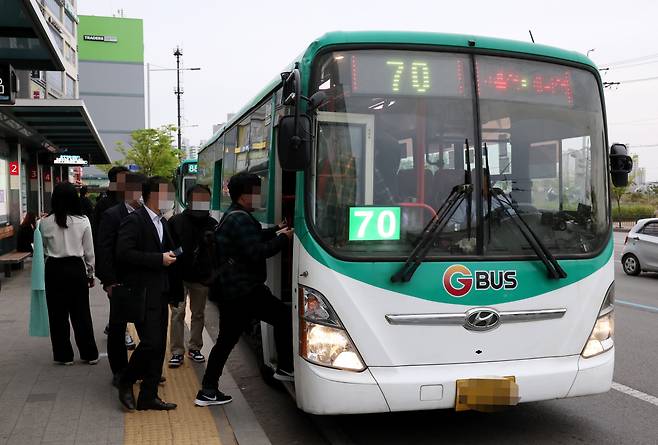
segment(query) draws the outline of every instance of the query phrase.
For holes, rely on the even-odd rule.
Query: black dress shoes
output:
[[[119,399],[121,403],[127,410],[134,411],[136,407],[135,402],[133,391],[133,385],[127,385],[120,383],[118,387]]]
[[[174,403],[165,402],[158,397],[155,398],[150,400],[138,399],[137,406],[137,410],[157,410],[166,411],[175,409],[178,406]]]

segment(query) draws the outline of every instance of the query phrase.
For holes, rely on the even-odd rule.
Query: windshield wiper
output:
[[[496,199],[506,213],[511,219],[546,267],[550,278],[555,279],[566,278],[567,274],[557,261],[550,251],[543,243],[536,233],[519,213],[518,209],[500,188],[492,188],[489,166],[488,146],[484,142],[485,170],[484,174],[486,182],[488,213],[490,219],[491,211],[492,197]],[[510,214],[509,207],[513,210],[514,214],[521,224]],[[490,220],[488,224],[489,230],[489,239],[491,236],[491,224]]]
[[[492,196],[497,201],[519,230],[540,259],[544,264],[548,272],[549,278],[555,279],[566,278],[567,274],[557,261],[550,251],[543,243],[539,237],[520,214],[517,207],[513,203],[505,194],[501,188],[492,188],[489,167],[489,163],[488,148],[485,142],[484,146],[485,166],[485,176],[487,191],[488,215],[489,219],[491,215],[491,210]],[[514,210],[514,217],[509,210],[510,209]],[[491,227],[490,220],[487,226]]]
[[[547,269],[549,278],[556,279],[566,278],[567,274],[557,261],[550,251],[543,243],[539,237],[520,214],[517,207],[507,198],[502,190],[494,187],[491,191],[492,195],[501,206],[505,212],[511,219],[535,252],[541,261],[543,262]],[[509,210],[513,209],[513,214]]]
[[[471,202],[470,195],[472,191],[469,148],[468,139],[465,140],[466,149],[466,157],[467,169],[465,173],[465,183],[455,186],[423,230],[420,239],[399,271],[390,277],[392,282],[406,282],[410,281],[418,267],[425,259],[431,248],[435,238],[436,234],[440,233],[457,210],[464,200],[465,195],[469,194],[469,199],[467,203],[467,218],[468,232],[470,237],[471,223]]]
[[[409,282],[417,269],[424,260],[432,246],[436,234],[441,232],[449,220],[454,214],[464,200],[464,195],[472,193],[472,185],[468,184],[462,184],[454,187],[449,195],[423,230],[422,234],[419,241],[401,268],[391,278],[392,282]]]

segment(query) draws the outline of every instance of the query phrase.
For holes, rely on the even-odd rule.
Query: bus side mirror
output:
[[[612,181],[614,186],[621,187],[628,185],[629,175],[633,167],[633,160],[628,154],[627,147],[623,144],[613,144],[610,151],[610,170]]]
[[[288,115],[281,118],[277,126],[277,154],[281,168],[285,171],[302,171],[307,167],[310,160],[311,141],[310,122],[310,118],[305,115],[298,116],[297,126],[295,123],[295,115]]]

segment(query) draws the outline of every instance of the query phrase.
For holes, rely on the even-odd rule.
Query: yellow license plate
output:
[[[456,392],[455,411],[473,410],[487,412],[491,412],[500,410],[507,406],[512,406],[517,405],[520,399],[518,393],[518,386],[513,375],[504,377],[494,377],[465,379],[457,380],[456,385]]]

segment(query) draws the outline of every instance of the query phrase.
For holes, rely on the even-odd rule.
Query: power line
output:
[[[635,67],[649,64],[653,64],[658,63],[658,59],[651,59],[653,60],[648,60],[643,62],[639,62],[620,66],[608,65],[600,69],[600,71],[607,70],[612,69],[610,68],[617,69],[623,69]]]
[[[609,88],[613,86],[618,86],[621,84],[638,83],[647,81],[651,81],[658,80],[658,76],[654,76],[650,77],[634,79],[629,79],[620,81],[610,82],[604,82],[602,83],[604,88]]]
[[[620,83],[634,83],[647,81],[658,80],[658,76],[654,76],[652,77],[642,78],[636,79],[632,79],[628,80],[620,81]]]
[[[603,67],[612,67],[621,65],[625,65],[635,63],[642,62],[647,60],[654,59],[658,58],[658,53],[642,56],[611,62],[606,64],[602,64]]]

